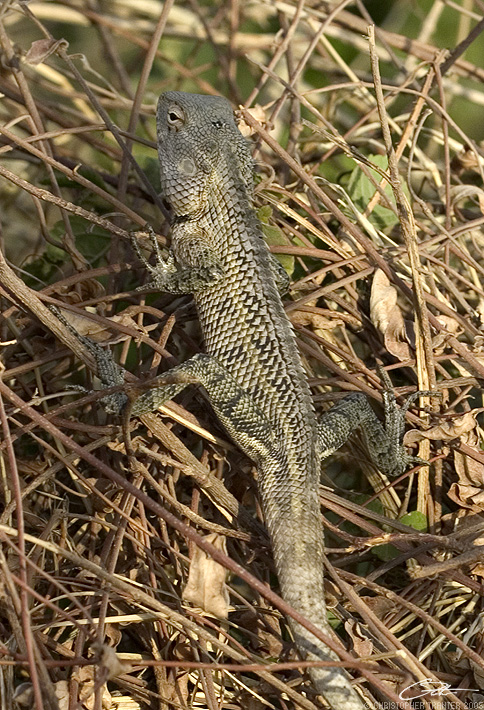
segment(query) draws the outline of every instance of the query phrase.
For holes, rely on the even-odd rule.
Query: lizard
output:
[[[162,196],[172,213],[170,256],[164,260],[153,230],[151,236],[157,260],[154,266],[136,249],[153,278],[145,288],[180,294],[193,293],[206,349],[160,376],[153,387],[131,403],[131,416],[153,411],[190,384],[202,385],[216,415],[236,444],[255,462],[265,523],[269,532],[280,589],[284,600],[328,635],[332,633],[327,619],[324,592],[324,539],[318,491],[321,460],[339,448],[357,427],[361,428],[373,461],[386,473],[400,474],[412,459],[401,444],[406,407],[397,410],[393,394],[385,393],[385,426],[380,422],[364,394],[354,392],[340,401],[318,421],[292,327],[285,312],[278,286],[279,278],[253,206],[253,164],[249,143],[240,133],[230,104],[224,97],[169,91],[160,96],[157,111],[157,134]],[[342,667],[313,667],[309,672],[315,689],[333,710],[363,710],[366,706]],[[338,661],[338,655],[292,618],[288,621],[300,654],[308,660]]]

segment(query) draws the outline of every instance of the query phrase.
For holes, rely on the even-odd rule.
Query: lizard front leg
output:
[[[148,284],[140,288],[180,294],[197,293],[209,288],[219,282],[224,277],[224,271],[220,261],[204,230],[194,221],[187,221],[179,219],[172,225],[172,251],[168,259],[163,258],[156,236],[151,227],[146,228],[157,260],[154,266],[149,263],[139,248],[138,240],[133,236],[132,244],[138,256],[151,275],[152,279]]]

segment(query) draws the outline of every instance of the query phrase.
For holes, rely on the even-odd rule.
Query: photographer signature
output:
[[[449,692],[458,691],[473,691],[477,692],[477,689],[459,688],[451,688],[450,684],[428,678],[429,679],[424,679],[405,687],[399,694],[400,699],[405,700],[412,700],[426,696],[430,696],[432,697],[444,695]],[[413,694],[416,690],[417,694]]]

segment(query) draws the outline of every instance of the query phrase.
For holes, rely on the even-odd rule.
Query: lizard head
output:
[[[252,187],[252,162],[247,141],[243,137],[237,127],[232,109],[228,101],[221,97],[170,91],[160,95],[157,112],[157,127],[162,193],[177,216],[195,215],[206,206],[207,195],[217,182],[223,190],[223,181],[236,174],[240,182],[250,194]]]

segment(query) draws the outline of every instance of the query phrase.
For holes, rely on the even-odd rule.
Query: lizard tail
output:
[[[272,542],[274,556],[282,597],[299,613],[329,636],[333,633],[328,623],[324,595],[323,554],[323,532],[320,515],[319,501],[316,494],[316,486],[302,485],[299,490],[288,495],[287,485],[281,481],[279,487],[276,476],[262,476],[259,485],[272,484],[263,492],[262,500],[266,502],[264,514]],[[367,710],[365,704],[353,687],[345,670],[339,667],[316,667],[309,670],[311,679],[316,690],[327,702],[333,710]],[[290,618],[290,626],[299,651],[306,660],[317,660],[324,661],[339,660],[336,654],[306,629]]]

